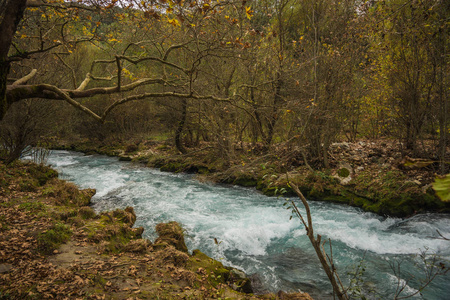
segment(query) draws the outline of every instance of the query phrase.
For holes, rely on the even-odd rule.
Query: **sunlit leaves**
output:
[[[252,12],[251,7],[245,7],[245,9],[246,17],[250,20],[253,16],[253,10]]]
[[[433,189],[435,190],[436,194],[441,200],[446,202],[450,202],[450,174],[448,174],[441,177],[436,177],[435,180],[432,185]]]
[[[180,22],[175,18],[171,19],[172,18],[168,18],[168,20],[167,20],[169,24],[173,25],[174,27],[178,27],[180,26]]]

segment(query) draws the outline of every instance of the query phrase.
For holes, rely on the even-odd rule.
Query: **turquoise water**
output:
[[[95,188],[97,192],[92,201],[94,209],[101,211],[133,206],[137,215],[136,226],[144,226],[144,236],[153,241],[156,237],[154,228],[157,223],[177,220],[186,230],[186,243],[190,250],[198,249],[228,265],[239,268],[261,281],[263,289],[273,292],[280,290],[291,291],[303,290],[310,293],[317,299],[332,299],[331,287],[309,242],[304,229],[297,218],[290,219],[291,213],[283,207],[284,199],[267,197],[252,189],[198,182],[192,175],[167,173],[126,162],[119,162],[116,158],[63,151],[52,151],[48,162],[59,171],[61,178],[71,181],[83,188]],[[310,200],[315,232],[332,239],[334,261],[343,282],[348,283],[348,275],[363,258],[366,266],[364,289],[376,291],[369,298],[382,299],[392,299],[398,284],[405,287],[404,294],[414,293],[420,285],[419,279],[425,274],[422,270],[424,266],[417,254],[427,250],[426,258],[431,259],[435,253],[440,256],[439,262],[450,259],[450,242],[440,239],[436,230],[450,238],[450,215],[424,214],[407,219],[385,218],[350,207]],[[417,299],[446,299],[450,292],[450,273],[437,278]],[[401,276],[396,276],[391,266],[400,264]],[[219,245],[214,243],[215,238],[219,241]]]

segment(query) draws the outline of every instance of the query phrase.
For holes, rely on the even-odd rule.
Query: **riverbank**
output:
[[[84,140],[67,143],[59,141],[54,144],[53,148],[117,156],[122,160],[135,161],[163,171],[197,173],[200,180],[250,187],[254,187],[269,196],[295,196],[288,182],[294,182],[309,199],[333,202],[359,207],[364,210],[386,216],[407,217],[418,213],[431,212],[450,213],[450,203],[441,201],[436,195],[432,187],[437,162],[406,156],[395,142],[390,140],[376,141],[361,141],[353,143],[335,143],[330,147],[330,168],[313,169],[298,149],[288,149],[281,147],[275,147],[269,152],[264,153],[259,150],[243,145],[234,150],[234,157],[225,159],[206,144],[198,148],[189,149],[188,154],[181,155],[168,143],[151,141],[131,143],[127,145],[110,143],[106,144]]]
[[[60,299],[64,298],[105,299],[278,299],[312,299],[306,294],[253,295],[249,279],[239,270],[226,267],[197,250],[190,255],[184,243],[183,231],[176,222],[160,224],[155,228],[160,237],[153,242],[142,238],[143,228],[133,228],[136,217],[132,207],[97,214],[89,205],[91,197],[96,193],[93,189],[80,190],[74,185],[58,179],[56,171],[44,166],[31,163],[16,162],[10,166],[0,165],[0,299]]]

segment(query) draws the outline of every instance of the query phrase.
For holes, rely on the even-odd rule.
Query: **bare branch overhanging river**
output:
[[[197,181],[192,175],[167,173],[125,162],[120,162],[115,158],[96,155],[87,156],[79,153],[63,151],[52,151],[48,162],[59,171],[61,178],[71,181],[83,188],[95,188],[97,192],[92,201],[95,210],[102,211],[133,206],[137,215],[136,226],[144,226],[144,235],[151,240],[155,239],[154,225],[161,222],[178,221],[186,230],[186,242],[190,251],[198,249],[228,265],[242,269],[249,275],[256,274],[261,281],[263,288],[273,292],[280,290],[301,290],[309,293],[317,299],[331,298],[331,287],[299,221],[294,218],[290,220],[290,212],[283,207],[284,200],[265,196],[252,189],[203,183]],[[390,299],[399,281],[389,265],[401,262],[401,283],[408,281],[406,292],[411,294],[420,284],[419,279],[424,276],[423,267],[417,253],[427,250],[428,255],[437,254],[444,260],[450,260],[450,242],[440,239],[437,230],[446,237],[450,237],[450,216],[433,214],[418,215],[408,219],[385,218],[350,207],[315,201],[310,202],[316,232],[332,240],[335,263],[342,278],[348,278],[347,273],[352,271],[364,256],[366,268],[364,288],[376,290],[375,298]],[[450,273],[437,278],[417,299],[445,299],[450,293]],[[214,241],[214,237],[219,241],[219,246]]]

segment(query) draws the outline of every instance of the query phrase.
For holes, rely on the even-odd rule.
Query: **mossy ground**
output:
[[[136,217],[132,208],[96,214],[88,205],[94,190],[79,191],[74,185],[56,179],[57,173],[49,168],[29,163],[18,162],[7,167],[0,162],[0,299],[279,299],[275,294],[257,296],[242,292],[249,292],[249,279],[233,276],[233,269],[226,267],[197,250],[189,254],[184,243],[183,229],[176,223],[161,224],[156,227],[161,237],[154,243],[141,238],[143,228],[133,228]],[[310,299],[307,294],[302,294],[303,299]]]

